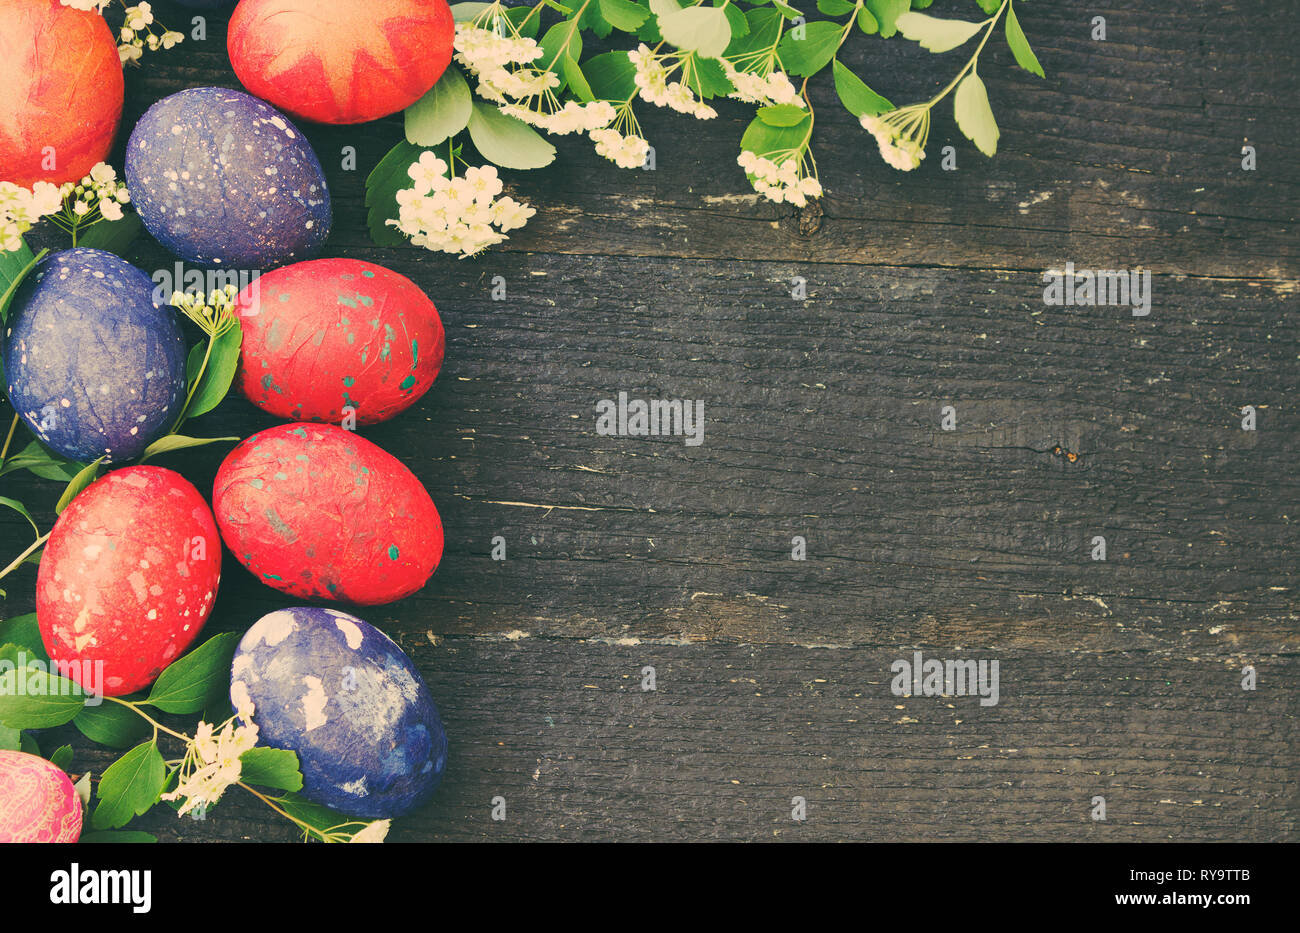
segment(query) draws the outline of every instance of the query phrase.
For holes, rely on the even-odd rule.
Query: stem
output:
[[[579,20],[586,9],[590,4],[592,0],[584,0],[583,4],[572,17],[570,27],[566,35],[557,52],[545,70],[548,71],[553,71],[561,56],[567,52],[567,48],[573,37],[574,32],[578,29]]]
[[[193,382],[188,391],[186,400],[176,421],[173,425],[170,433],[174,433],[179,430],[185,419],[194,395],[203,378],[214,344],[217,338],[213,335],[209,335],[205,354],[200,368]]]
[[[50,532],[36,539],[26,550],[25,550],[6,567],[0,571],[0,579],[17,569],[25,560],[29,556],[41,547],[50,538]]]
[[[120,699],[116,697],[107,696],[104,698],[130,709],[145,720],[153,727],[155,734],[155,741],[159,730],[188,743],[193,741],[191,737],[173,730],[163,725],[146,713],[142,711],[137,703]]]
[[[0,464],[4,461],[13,438],[19,421],[19,415],[15,412],[2,448],[0,446]]]
[[[948,85],[935,97],[930,101],[928,106],[932,107],[945,97],[976,64],[978,58],[1002,15],[1008,7],[1010,0],[1003,0],[1002,5],[994,16],[986,21],[989,26],[971,58]]]

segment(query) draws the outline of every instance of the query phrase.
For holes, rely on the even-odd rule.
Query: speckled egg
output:
[[[261,276],[240,295],[238,304],[243,326],[241,361],[236,382],[243,394],[258,407],[279,417],[339,424],[351,413],[359,424],[384,421],[414,404],[432,385],[443,362],[445,339],[437,309],[423,291],[406,277],[377,265],[353,259],[322,259],[288,265]]]
[[[268,614],[253,625],[240,642],[232,663],[231,701],[237,709],[252,704],[260,743],[297,752],[304,781],[303,796],[357,818],[379,819],[400,817],[426,802],[443,777],[448,741],[436,707],[415,665],[388,636],[361,619],[327,608],[294,607]]]
[[[186,261],[212,266],[259,270],[315,254],[331,227],[331,203],[321,165],[303,134],[273,107],[240,91],[202,86],[178,92],[154,104],[137,123],[126,148],[125,175],[135,205],[147,229],[164,246]]]
[[[133,466],[110,472],[78,495],[56,521],[38,568],[36,599],[38,623],[47,653],[56,661],[81,662],[72,666],[72,677],[89,689],[100,688],[105,696],[120,696],[145,688],[196,639],[211,611],[220,580],[221,546],[213,516],[201,494],[177,472],[150,466]]]
[[[74,843],[80,838],[83,819],[82,804],[68,775],[58,767],[37,756],[18,751],[0,750],[0,843]]]
[[[223,540],[238,560],[265,584],[296,596],[337,600],[365,606],[389,603],[418,591],[435,571],[443,551],[443,533],[438,511],[420,481],[396,458],[352,432],[324,424],[287,424],[264,430],[240,442],[224,460],[214,481],[214,510]]]
[[[348,124],[374,120],[407,108],[433,87],[451,60],[455,26],[446,0],[331,0],[325,13],[317,0],[243,0],[232,14],[228,34],[228,51],[236,75],[249,91],[294,115],[319,123]]]
[[[142,272],[109,252],[76,247],[47,257],[19,286],[10,310],[2,349],[7,392],[21,418],[44,443],[67,458],[85,462],[101,456],[116,463],[138,456],[155,437],[169,429],[183,407],[186,393],[185,363],[186,349],[176,311],[154,302],[154,283]]]
[[[121,115],[124,96],[123,72],[115,39],[102,15],[61,5],[60,0],[5,0],[0,3],[0,88],[4,88],[4,106],[0,108],[0,179],[29,189],[37,179],[58,183],[80,179],[108,156]]]

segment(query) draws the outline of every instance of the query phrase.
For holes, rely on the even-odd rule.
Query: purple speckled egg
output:
[[[252,626],[242,639],[232,661],[231,701],[237,710],[252,705],[261,743],[297,753],[304,782],[302,796],[351,816],[372,819],[396,818],[425,803],[439,784],[446,765],[447,739],[436,707],[415,665],[389,637],[363,620],[349,614],[325,608],[293,607],[267,614]]]
[[[183,90],[154,104],[137,123],[126,148],[125,175],[135,205],[147,229],[163,245],[182,259],[201,265],[261,270],[315,254],[328,234],[332,223],[331,204],[322,167],[304,135],[275,108],[243,92],[213,86]]]
[[[4,334],[3,355],[6,392],[23,421],[50,448],[74,461],[90,461],[102,456],[114,463],[137,457],[154,438],[169,428],[184,404],[186,347],[175,310],[154,303],[154,283],[142,272],[109,252],[77,247],[48,256],[24,280],[16,292]]]

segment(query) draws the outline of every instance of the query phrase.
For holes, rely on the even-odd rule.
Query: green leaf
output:
[[[0,476],[19,470],[26,469],[42,479],[65,483],[73,478],[86,465],[73,462],[50,452],[37,441],[33,440],[22,450],[6,459],[0,469]]]
[[[619,30],[626,32],[633,32],[644,23],[650,14],[646,8],[629,0],[598,0],[599,11],[606,21]]]
[[[409,167],[418,160],[422,150],[403,139],[388,152],[367,177],[365,203],[368,209],[367,221],[372,241],[379,246],[405,246],[409,241],[396,227],[386,224],[386,220],[396,218],[398,214],[397,191],[414,186],[408,171]]]
[[[13,729],[38,729],[59,726],[72,720],[83,707],[86,698],[80,687],[72,681],[37,668],[22,667],[9,669],[0,674],[0,723]]]
[[[728,19],[731,30],[732,42],[749,34],[750,28],[748,20],[745,14],[736,4],[728,3],[723,9]]]
[[[879,23],[869,9],[865,5],[858,10],[856,18],[857,26],[864,34],[871,35],[879,32]]]
[[[582,42],[581,33],[577,23],[571,20],[563,20],[552,25],[543,36],[539,43],[545,53],[533,63],[542,69],[558,63],[566,53],[576,60],[581,58]],[[560,92],[558,87],[554,93]]]
[[[561,59],[562,76],[579,101],[583,103],[591,102],[595,99],[594,94],[578,63],[572,56],[565,54]]]
[[[0,750],[9,751],[16,751],[21,750],[22,744],[22,734],[21,730],[11,728],[0,723]]]
[[[842,26],[828,21],[816,21],[807,24],[800,39],[798,30],[789,30],[782,37],[778,47],[778,54],[787,73],[802,76],[811,76],[827,65],[835,54],[840,42]]]
[[[82,833],[78,841],[84,844],[138,844],[157,843],[157,838],[149,833],[141,831],[124,831],[106,830]]]
[[[732,36],[730,23],[723,9],[715,7],[698,6],[669,10],[665,7],[661,13],[655,3],[663,4],[665,0],[651,0],[651,8],[656,11],[659,30],[665,40],[683,51],[694,51],[706,57],[719,57],[727,49]],[[675,6],[671,0],[665,1]]]
[[[485,2],[461,2],[449,6],[456,23],[470,22],[492,5]]]
[[[946,52],[963,44],[980,31],[984,24],[960,20],[942,19],[919,13],[909,12],[897,17],[897,27],[907,39],[916,41],[924,48],[934,53]]]
[[[429,147],[440,144],[465,128],[472,112],[472,96],[466,80],[458,67],[452,63],[443,73],[433,88],[418,101],[406,109],[404,115],[406,140],[414,145]]]
[[[303,785],[303,779],[299,769],[299,762],[297,756],[293,751],[260,746],[246,751],[240,756],[241,768],[241,781],[254,785],[288,791],[300,791]]]
[[[847,1],[849,0],[817,0],[816,5],[817,9],[825,15],[834,17],[837,16],[842,16],[855,10],[855,4]]]
[[[628,99],[636,89],[635,80],[635,68],[630,61],[626,51],[614,51],[595,56],[583,64],[583,71],[596,98],[602,100],[622,101]]]
[[[20,734],[20,750],[28,754],[34,755],[38,757],[42,757],[42,753],[39,745],[35,738],[30,733],[24,732]]]
[[[144,813],[157,803],[166,779],[165,765],[154,740],[135,747],[107,769],[102,776],[97,791],[99,802],[90,821],[96,830],[114,829],[126,824],[132,817]]]
[[[331,809],[309,801],[295,793],[290,792],[271,799],[291,816],[322,832],[347,824],[361,822]]]
[[[0,322],[7,320],[8,310],[14,295],[22,282],[49,251],[43,248],[40,253],[33,255],[31,250],[24,241],[19,249],[14,251],[0,250],[0,285],[4,286],[4,290],[0,297]]]
[[[79,471],[68,484],[54,508],[56,513],[60,516],[77,495],[94,482],[98,474],[102,456]]]
[[[186,420],[198,417],[214,409],[226,397],[237,371],[242,341],[242,327],[236,318],[235,324],[213,342],[207,365],[184,415]],[[191,352],[192,358],[197,350],[199,365],[206,348],[203,344],[198,344]]]
[[[808,110],[789,104],[781,104],[762,107],[757,110],[757,117],[769,126],[778,127],[788,127],[797,125],[805,121],[808,117]]]
[[[977,0],[982,10],[989,15],[995,14],[1002,4],[1003,0]]]
[[[894,109],[890,101],[872,90],[846,66],[836,60],[833,67],[834,82],[838,96],[847,110],[858,117],[869,115],[873,116]]]
[[[787,20],[794,20],[803,16],[802,12],[794,7],[780,0],[772,0],[774,8]]]
[[[689,88],[698,96],[704,100],[731,94],[735,89],[718,60],[701,57],[697,54],[692,54],[690,58],[690,72],[684,79]]]
[[[129,211],[118,221],[98,221],[78,234],[77,245],[81,247],[100,249],[122,256],[143,230],[143,223],[137,212]]]
[[[214,438],[198,438],[175,434],[171,434],[160,438],[149,445],[139,457],[138,462],[142,464],[151,458],[159,454],[224,442],[238,442],[241,438],[233,436]]]
[[[45,650],[36,613],[30,613],[13,617],[0,623],[0,644],[11,645],[24,649],[30,654],[42,661],[48,661],[49,657]]]
[[[878,23],[881,38],[889,38],[895,34],[897,21],[900,16],[910,10],[910,0],[865,0],[865,5],[871,12]]]
[[[1009,5],[1006,12],[1005,32],[1008,44],[1019,66],[1025,70],[1044,78],[1045,76],[1043,69],[1029,44],[1016,16],[1013,5]]]
[[[72,723],[85,737],[98,744],[119,748],[130,747],[139,741],[152,730],[147,721],[131,709],[116,702],[108,701],[96,706],[88,705],[75,716]]]
[[[954,112],[958,127],[976,146],[985,155],[991,157],[995,154],[1000,133],[995,120],[984,83],[973,69],[957,87],[954,98]]]
[[[756,116],[750,123],[741,139],[741,148],[753,152],[757,155],[767,157],[793,150],[802,151],[808,132],[807,120],[793,126],[775,127],[768,124]]]
[[[513,169],[532,169],[544,167],[555,159],[556,148],[524,122],[503,113],[496,105],[476,99],[468,127],[474,146],[485,159],[501,167]]]
[[[240,637],[239,633],[223,633],[213,637],[166,668],[158,678],[145,702],[165,712],[180,714],[200,712],[219,693],[229,686],[231,662]]]
[[[50,755],[48,760],[57,767],[66,772],[73,759],[74,755],[73,748],[69,745],[63,745],[57,749]]]
[[[37,537],[40,537],[40,530],[31,514],[23,504],[17,500],[4,496],[0,496],[0,506],[5,506],[17,512],[29,521]]]

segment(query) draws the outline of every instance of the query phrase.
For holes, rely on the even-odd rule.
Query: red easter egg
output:
[[[346,124],[375,120],[407,108],[433,87],[451,60],[455,28],[452,14],[446,0],[331,0],[327,5],[314,0],[241,0],[229,21],[228,52],[237,77],[251,93],[296,116],[321,123]]]
[[[439,315],[432,301],[410,279],[377,265],[353,259],[322,259],[291,264],[262,275],[240,294],[238,302],[243,331],[240,366],[235,382],[248,399],[267,412],[286,419],[341,423],[350,411],[358,424],[370,424],[385,420],[413,405],[434,382],[444,358],[445,338]]]
[[[443,528],[433,501],[418,479],[396,458],[355,434],[328,424],[285,424],[259,432],[238,444],[221,464],[214,485],[214,510],[223,540],[238,560],[263,583],[295,596],[338,600],[360,605],[377,605],[400,599],[422,588],[436,568],[443,552]]]
[[[0,750],[0,843],[73,843],[79,839],[83,822],[82,804],[68,775],[61,769],[38,756],[18,751]]]
[[[0,88],[4,89],[4,106],[0,108],[0,179],[27,188],[40,179],[58,184],[81,179],[108,155],[123,108],[124,90],[122,67],[112,32],[101,15],[64,6],[57,0],[3,0],[0,4]]]
[[[111,697],[129,694],[150,685],[164,668],[192,644],[211,612],[220,579],[221,545],[212,513],[196,488],[176,472],[156,467],[134,466],[110,472],[78,495],[56,521],[39,566],[36,599],[38,622],[47,652],[55,662],[71,662],[68,675],[88,689]]]

